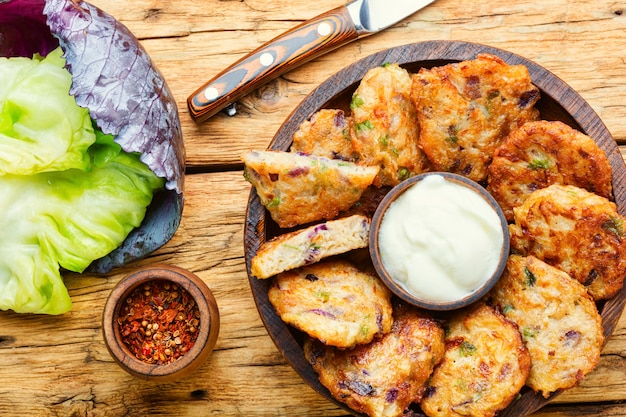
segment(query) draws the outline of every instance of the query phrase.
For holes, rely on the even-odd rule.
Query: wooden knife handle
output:
[[[197,122],[204,121],[230,104],[264,84],[286,72],[319,56],[358,38],[358,32],[345,6],[341,6],[318,16],[273,39],[239,60],[209,81],[189,96],[187,102],[191,117]]]

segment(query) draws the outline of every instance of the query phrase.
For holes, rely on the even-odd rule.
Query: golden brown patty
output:
[[[378,167],[363,166],[350,162],[288,152],[272,151],[252,151],[243,155],[245,179],[253,185],[262,203],[268,210],[273,220],[283,229],[315,221],[335,218],[339,212],[348,209],[359,200],[360,196],[372,183],[378,172]]]
[[[424,68],[413,76],[412,98],[418,113],[420,129],[419,143],[435,170],[452,172],[464,175],[476,181],[487,179],[487,169],[495,150],[509,132],[526,122],[538,118],[538,111],[533,107],[540,95],[539,90],[533,85],[527,68],[522,65],[509,66],[500,58],[482,53],[476,59],[429,69]]]
[[[512,252],[525,256],[534,256],[566,272],[584,285],[596,300],[609,298],[622,288],[626,269],[626,237],[624,233],[624,217],[618,214],[615,204],[604,198],[577,187],[554,184],[546,188],[533,192],[522,205],[514,209],[515,224],[509,225]]]
[[[349,130],[350,126],[350,117],[345,115],[342,110],[328,109],[322,109],[317,112],[308,120],[301,124],[298,131],[294,134],[291,148],[291,152],[301,152],[307,154],[322,156],[332,159],[339,159],[352,161],[356,161],[358,156],[351,143]]]
[[[368,343],[375,337],[389,332],[393,321],[390,292],[375,274],[363,272],[347,261],[335,260],[318,263],[295,270],[282,273],[278,275],[269,291],[269,299],[283,321],[301,330],[328,345],[344,348],[352,347],[358,344]]]
[[[534,390],[542,393],[546,398],[555,390],[572,388],[588,373],[593,370],[599,360],[603,339],[602,323],[594,302],[582,285],[564,272],[533,257],[522,257],[514,255],[509,258],[506,271],[490,295],[491,302],[502,310],[506,317],[517,323],[531,355],[532,367],[526,384]]]
[[[392,186],[409,177],[427,170],[428,164],[425,156],[418,146],[418,137],[419,131],[416,112],[410,98],[411,78],[407,71],[396,64],[390,64],[385,66],[373,68],[366,73],[352,97],[351,105],[352,117],[352,125],[351,134],[353,146],[360,155],[360,160],[363,164],[382,167],[374,183],[378,186],[388,185]]]
[[[332,220],[306,228],[279,235],[270,240],[263,243],[251,261],[251,274],[260,279],[265,279],[282,272],[317,262],[322,259],[332,256],[346,253],[353,250],[367,247],[370,227],[370,219],[362,215],[353,215],[348,217]]]
[[[492,163],[489,168],[488,189],[501,206],[508,220],[513,220],[513,208],[519,206],[531,192],[555,184],[574,185],[607,198],[611,197],[612,190],[611,181],[612,168],[603,150],[588,136],[558,121],[538,121],[527,123],[510,133],[495,153]]]
[[[391,332],[367,345],[360,345],[351,350],[339,350],[308,339],[304,346],[305,356],[319,376],[321,382],[337,400],[342,401],[354,410],[373,416],[393,417],[402,415],[412,402],[419,401],[425,383],[431,374],[434,366],[441,360],[444,351],[443,330],[436,321],[416,310],[402,307],[394,311],[395,319]]]
[[[513,400],[524,385],[530,369],[530,356],[522,340],[516,325],[507,319],[499,312],[483,303],[479,303],[456,314],[448,324],[449,328],[446,334],[446,349],[443,361],[435,369],[421,404],[422,409],[428,417],[439,416],[472,416],[481,417],[494,416],[498,411],[503,409]]]

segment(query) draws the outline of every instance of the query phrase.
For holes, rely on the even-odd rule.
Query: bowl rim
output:
[[[500,206],[491,194],[480,184],[459,174],[447,172],[432,171],[419,174],[403,181],[391,189],[380,202],[372,218],[369,233],[368,247],[374,268],[381,279],[390,290],[394,294],[403,300],[417,307],[430,310],[441,311],[456,310],[467,306],[479,300],[491,290],[497,283],[504,271],[510,250],[510,237],[508,223]],[[392,203],[412,187],[426,178],[432,176],[440,176],[446,180],[464,187],[475,192],[479,196],[484,199],[497,215],[502,233],[502,242],[498,259],[495,269],[491,275],[483,281],[479,287],[460,298],[440,301],[430,299],[413,294],[394,280],[385,267],[380,253],[379,236],[379,231],[385,215]]]
[[[208,357],[215,344],[219,330],[219,311],[214,297],[209,287],[197,276],[189,271],[172,265],[156,264],[141,268],[131,273],[118,282],[108,296],[102,316],[102,331],[105,344],[111,356],[123,369],[135,376],[151,379],[174,377],[190,368],[194,370],[202,364]],[[197,339],[191,349],[178,359],[168,364],[149,364],[135,357],[126,345],[121,339],[117,320],[122,304],[131,292],[144,283],[161,280],[173,282],[188,292],[194,300],[200,314],[200,322]]]

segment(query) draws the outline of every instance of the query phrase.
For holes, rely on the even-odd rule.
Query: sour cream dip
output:
[[[412,184],[391,203],[383,215],[378,233],[378,247],[382,263],[391,278],[411,294],[422,299],[445,302],[460,299],[475,291],[494,274],[500,264],[505,237],[506,225],[493,207],[477,191],[437,174],[431,174]]]

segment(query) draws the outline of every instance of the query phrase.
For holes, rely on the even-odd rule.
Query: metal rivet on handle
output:
[[[270,65],[274,62],[274,58],[271,53],[267,52],[261,55],[260,60],[261,65],[265,66],[266,67]]]
[[[207,100],[212,101],[218,98],[219,94],[218,90],[214,87],[209,87],[204,90],[204,95]]]
[[[317,31],[320,36],[326,36],[330,34],[331,32],[331,27],[328,23],[324,22],[317,26]]]

